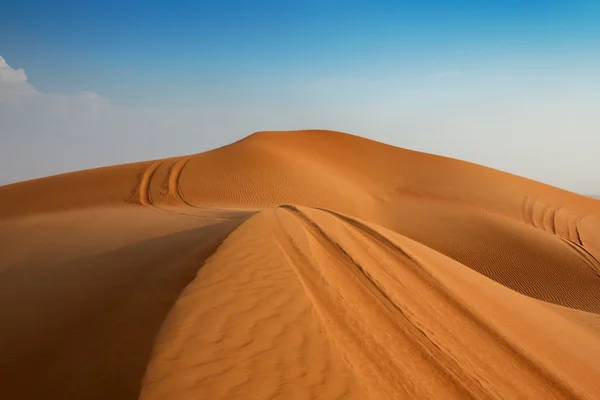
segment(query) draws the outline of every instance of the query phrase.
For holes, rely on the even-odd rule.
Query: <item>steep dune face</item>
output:
[[[243,399],[422,398],[598,398],[600,389],[600,201],[495,170],[456,160],[397,148],[337,131],[260,132],[233,144],[201,154],[78,172],[0,187],[0,334],[0,396],[8,398],[75,398],[156,399],[179,398]]]

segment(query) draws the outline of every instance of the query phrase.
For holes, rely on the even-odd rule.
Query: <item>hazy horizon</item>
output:
[[[294,5],[270,1],[247,3],[230,1],[137,6],[114,1],[76,3],[27,0],[5,6],[0,17],[0,171],[0,185],[69,171],[202,152],[236,141],[258,130],[328,129],[351,133],[400,147],[467,160],[591,196],[600,194],[600,184],[592,172],[600,170],[596,149],[600,144],[600,118],[596,104],[600,103],[600,2],[492,2],[486,3],[426,1],[416,5],[403,2],[370,3],[309,1]]]

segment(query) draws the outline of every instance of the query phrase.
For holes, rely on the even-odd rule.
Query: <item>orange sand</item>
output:
[[[0,398],[7,399],[521,399],[600,398],[600,201],[474,164],[397,148],[347,134],[327,131],[261,132],[228,146],[196,155],[77,172],[0,187]]]

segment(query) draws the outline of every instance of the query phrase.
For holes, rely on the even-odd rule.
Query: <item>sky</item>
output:
[[[5,0],[0,9],[0,185],[80,169],[196,153],[222,146],[260,130],[330,129],[348,132],[401,147],[467,160],[537,180],[583,194],[600,195],[600,2],[591,0],[471,1],[383,1],[327,0],[113,1]]]

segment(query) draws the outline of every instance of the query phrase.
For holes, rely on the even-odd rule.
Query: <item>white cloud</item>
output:
[[[37,135],[49,129],[54,131],[58,128],[62,130],[69,126],[73,127],[82,122],[95,118],[108,116],[111,110],[109,101],[93,92],[83,92],[67,94],[63,93],[40,93],[28,82],[24,69],[15,69],[6,63],[5,59],[0,56],[0,134],[3,139],[16,135],[26,134]]]
[[[28,80],[24,69],[14,69],[0,56],[0,184],[38,177],[98,165],[95,159],[95,149],[112,116],[110,101],[92,92],[62,93],[40,93]],[[100,157],[107,155],[98,153]]]
[[[10,67],[6,62],[3,57],[0,56],[0,82],[4,83],[8,83],[17,84],[26,82],[27,78],[23,69],[18,69],[16,70]]]
[[[3,57],[0,56],[0,102],[17,102],[38,95],[38,92],[34,89],[32,85],[27,82],[27,77],[23,69],[13,69],[7,64]]]

